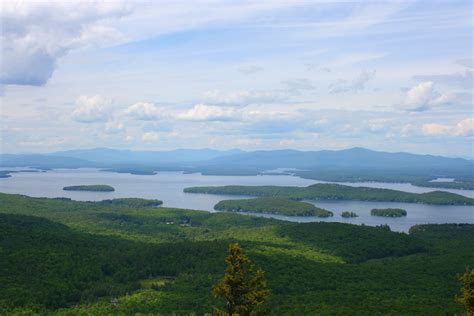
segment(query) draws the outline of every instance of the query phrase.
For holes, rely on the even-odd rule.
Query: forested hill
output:
[[[223,276],[228,243],[238,241],[253,261],[264,271],[271,294],[265,307],[272,315],[429,315],[460,314],[461,308],[453,299],[461,287],[456,278],[473,262],[474,225],[423,225],[412,228],[410,234],[395,233],[382,228],[335,223],[293,223],[228,213],[211,213],[199,211],[149,207],[155,201],[113,200],[106,202],[78,202],[65,199],[32,198],[18,195],[0,194],[0,315],[170,315],[174,313],[181,315],[212,313],[214,307],[223,305],[212,296],[211,287]]]
[[[371,180],[384,177],[387,179],[411,181],[420,180],[424,177],[429,178],[448,176],[460,179],[474,179],[474,161],[458,158],[452,158],[428,155],[421,155],[406,153],[391,153],[374,151],[362,148],[353,148],[348,150],[332,151],[304,151],[288,150],[258,151],[238,154],[225,157],[217,157],[199,165],[208,173],[217,173],[226,167],[230,170],[250,171],[255,170],[259,171],[279,168],[294,168],[299,170],[291,171],[305,177],[333,181],[348,181],[362,179]]]
[[[335,184],[318,183],[307,187],[285,186],[241,186],[237,185],[223,186],[195,187],[185,188],[183,192],[190,193],[219,194],[230,195],[241,195],[271,197],[279,197],[297,200],[348,200],[371,201],[396,202],[417,203],[440,205],[474,205],[474,199],[452,193],[440,191],[436,191],[425,193],[412,193],[395,190],[364,187],[357,187]]]

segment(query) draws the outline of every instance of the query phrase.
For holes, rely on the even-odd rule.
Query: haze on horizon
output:
[[[291,148],[303,150],[337,149],[361,147],[390,152],[399,151],[450,156],[473,157],[474,120],[473,115],[473,5],[471,1],[238,1],[11,1],[0,3],[1,36],[0,75],[0,153],[49,152],[71,149],[103,147],[142,150],[166,150],[180,148],[242,149],[247,150]]]

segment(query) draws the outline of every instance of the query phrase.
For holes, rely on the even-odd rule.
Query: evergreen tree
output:
[[[226,312],[223,314],[232,315],[239,315],[243,316],[256,314],[256,308],[264,303],[268,293],[263,271],[259,269],[254,273],[251,262],[248,257],[243,254],[240,245],[236,243],[229,244],[229,254],[226,259],[227,266],[224,277],[214,286],[213,290],[214,296],[224,298],[226,302]]]
[[[467,271],[458,279],[462,282],[463,286],[461,290],[462,295],[457,297],[457,301],[461,304],[465,306],[466,310],[466,316],[474,316],[474,269],[472,269]]]

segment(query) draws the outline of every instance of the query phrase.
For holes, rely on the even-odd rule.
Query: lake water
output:
[[[160,172],[155,175],[135,175],[110,172],[103,172],[96,169],[59,169],[43,172],[27,172],[13,173],[11,178],[0,178],[0,192],[20,194],[36,197],[67,197],[75,200],[92,201],[125,197],[137,197],[163,200],[163,206],[171,207],[213,211],[213,206],[222,199],[229,199],[242,198],[238,196],[215,195],[184,193],[182,189],[192,186],[253,185],[306,186],[322,181],[310,180],[288,175],[230,176],[204,176],[200,174],[184,174],[180,172]],[[406,231],[415,224],[430,223],[474,223],[474,206],[440,206],[406,203],[349,201],[308,201],[318,206],[334,212],[334,217],[324,219],[312,217],[289,217],[273,215],[264,216],[287,220],[304,222],[313,221],[333,221],[358,224],[374,225],[387,224],[395,231]],[[348,185],[387,188],[419,193],[437,190],[432,188],[423,188],[401,183],[343,183]],[[109,184],[115,188],[115,192],[92,192],[62,191],[65,185]],[[394,207],[406,209],[408,213],[407,217],[397,218],[387,218],[371,216],[369,211],[373,208],[383,208]],[[360,217],[354,218],[340,218],[340,213],[347,210],[356,212]],[[474,198],[474,190],[444,190],[468,196]]]

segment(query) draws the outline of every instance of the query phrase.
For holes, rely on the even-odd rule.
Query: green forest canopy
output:
[[[223,212],[219,213],[163,208],[130,206],[125,203],[79,202],[63,199],[32,198],[18,195],[0,194],[0,245],[2,253],[0,264],[0,313],[33,311],[44,314],[132,314],[210,312],[220,304],[211,295],[211,288],[222,274],[227,247],[230,242],[238,241],[252,260],[264,270],[270,292],[267,307],[275,314],[380,314],[389,312],[393,314],[431,314],[458,313],[460,307],[452,299],[459,290],[458,276],[473,261],[474,225],[423,225],[412,228],[410,234],[397,233],[378,228],[337,223],[293,223]],[[159,285],[143,287],[144,280],[152,280]]]
[[[474,199],[452,193],[441,191],[436,191],[425,193],[411,193],[397,190],[362,187],[357,187],[335,184],[318,183],[307,187],[281,186],[242,186],[238,185],[203,187],[195,187],[185,188],[183,192],[190,193],[223,194],[245,195],[252,196],[278,197],[299,200],[349,200],[372,201],[419,203],[441,205],[474,205]]]
[[[264,197],[262,198],[231,200],[224,200],[217,203],[214,207],[215,210],[237,212],[248,212],[257,213],[276,214],[290,216],[309,216],[328,217],[333,215],[333,213],[327,210],[319,208],[309,203],[290,200],[288,199],[273,197]]]

